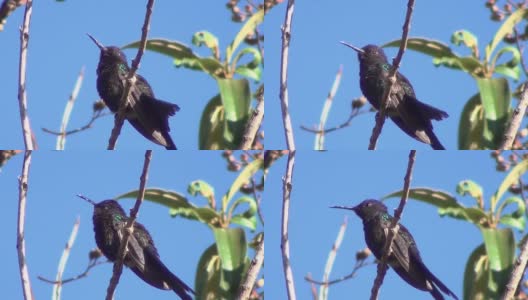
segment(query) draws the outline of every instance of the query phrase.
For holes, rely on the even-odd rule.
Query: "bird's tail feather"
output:
[[[457,300],[458,300],[458,297],[439,279],[424,265],[426,264],[422,264],[424,269],[428,276],[439,289],[446,294]],[[436,293],[439,293],[437,288],[433,286],[433,290],[431,292],[432,295],[435,296],[434,292],[436,289]],[[441,298],[437,298],[440,299],[444,299],[443,297]],[[435,299],[437,299],[436,296]]]
[[[432,129],[427,129],[429,130],[426,130],[428,136],[431,142],[431,147],[435,150],[445,150],[445,148],[441,143],[435,134]]]
[[[448,117],[450,116],[445,112],[432,106],[422,102],[415,98],[408,96],[406,96],[406,100],[413,104],[416,110],[420,112],[424,117],[430,120],[436,120],[438,121]]]

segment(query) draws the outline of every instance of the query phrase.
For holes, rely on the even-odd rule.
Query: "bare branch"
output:
[[[71,112],[73,108],[74,104],[80,90],[84,76],[84,66],[83,66],[75,83],[74,88],[66,104],[61,123],[60,134],[57,138],[56,146],[56,150],[64,150],[66,139],[66,128],[70,118]]]
[[[21,46],[20,50],[19,73],[19,84],[18,93],[19,109],[24,142],[26,150],[34,150],[33,137],[33,133],[31,127],[27,110],[28,110],[26,92],[26,75],[27,57],[27,53],[29,38],[29,28],[32,11],[32,0],[27,0],[26,5],[23,22],[23,26],[20,31],[20,40]]]
[[[118,110],[115,116],[115,121],[109,141],[107,150],[114,150],[118,138],[122,127],[124,122],[126,109],[128,105],[128,99],[130,95],[131,88],[135,83],[136,79],[135,74],[139,67],[140,61],[146,47],[146,41],[149,29],[152,10],[154,0],[148,0],[146,9],[146,13],[144,23],[142,29],[142,34],[139,48],[135,58],[132,60],[132,64],[125,84],[122,96],[120,100],[120,105]]]
[[[317,281],[312,279],[308,276],[305,277],[305,280],[313,284],[329,286],[355,277],[358,270],[366,266],[371,265],[376,263],[375,261],[369,262],[364,261],[366,260],[360,260],[356,262],[352,272],[349,274],[340,278],[334,279],[335,280],[323,281]]]
[[[282,28],[282,39],[281,60],[280,83],[280,95],[283,123],[288,151],[294,151],[295,149],[294,137],[289,110],[289,104],[287,80],[289,53],[289,48],[291,37],[291,26],[295,0],[289,0],[287,5],[285,19]]]
[[[244,278],[241,283],[239,288],[237,297],[234,299],[249,299],[257,278],[257,276],[260,271],[264,261],[264,235],[256,248],[255,255],[248,269]]]
[[[506,286],[506,288],[501,300],[507,300],[514,299],[514,295],[517,288],[522,277],[527,264],[528,258],[528,238],[525,238],[525,241],[522,246],[520,255],[516,260],[511,275],[510,279]]]
[[[329,280],[330,274],[333,267],[334,262],[337,255],[337,252],[342,242],[346,229],[348,221],[346,214],[343,221],[340,227],[338,234],[330,252],[328,256],[324,271],[323,280],[325,282]],[[328,285],[323,285],[320,289],[319,295],[320,299],[328,299]]]
[[[250,118],[243,133],[241,145],[238,149],[247,150],[252,149],[253,143],[258,131],[261,126],[264,115],[264,87],[263,87],[257,91],[257,105]]]
[[[289,213],[290,199],[292,187],[292,177],[296,151],[289,151],[286,172],[283,178],[283,197],[282,214],[281,237],[281,244],[283,268],[289,300],[295,300],[296,298],[293,274],[290,262],[289,235],[288,225],[289,219]]]
[[[75,222],[71,233],[59,262],[57,274],[55,280],[56,282],[53,287],[52,299],[61,299],[62,283],[62,276],[64,272],[69,256],[72,247],[75,241],[78,231],[80,223],[80,219],[78,216]]]
[[[376,115],[376,123],[371,136],[369,144],[369,150],[375,150],[378,138],[381,133],[386,116],[385,111],[389,102],[389,98],[391,94],[392,88],[396,80],[396,75],[402,58],[405,50],[407,46],[407,42],[411,19],[414,6],[414,0],[409,0],[408,2],[405,22],[403,26],[402,41],[397,55],[393,62],[391,70],[389,72],[387,87],[384,92],[380,106],[380,111]]]
[[[145,191],[146,182],[148,177],[148,172],[151,159],[152,155],[152,150],[146,150],[144,164],[142,173],[140,179],[140,184],[138,196],[135,203],[134,207],[131,209],[130,216],[124,229],[123,240],[120,245],[118,253],[117,259],[114,264],[113,270],[113,274],[108,287],[107,291],[106,300],[112,300],[113,296],[121,275],[123,267],[123,262],[126,255],[128,244],[129,236],[133,234],[134,224],[140,207],[144,197]]]
[[[329,112],[331,108],[333,101],[335,95],[339,87],[343,71],[343,65],[340,65],[333,84],[325,102],[323,108],[321,112],[319,127],[319,131],[316,135],[315,140],[315,144],[314,146],[315,150],[324,150],[324,139],[325,139],[324,135],[325,131],[323,130],[325,126]]]
[[[55,135],[60,135],[64,134],[66,136],[74,134],[88,129],[92,128],[93,124],[98,118],[106,116],[112,114],[108,112],[106,113],[101,112],[103,111],[97,111],[95,112],[94,112],[91,118],[87,124],[83,126],[76,129],[70,130],[63,133],[55,131],[45,128],[41,128],[44,132],[49,133]]]
[[[383,255],[381,260],[378,265],[377,274],[371,293],[370,300],[376,300],[378,296],[379,289],[381,286],[388,267],[387,264],[388,257],[390,256],[393,242],[396,237],[398,233],[399,227],[399,222],[409,195],[410,184],[412,177],[412,173],[414,165],[416,154],[416,150],[411,150],[409,154],[409,158],[408,163],[406,174],[404,179],[404,183],[403,194],[400,201],[399,205],[395,212],[394,218],[393,218],[389,228],[390,228],[385,245],[383,251]]]
[[[507,129],[504,134],[503,141],[499,149],[504,150],[508,150],[512,148],[515,140],[516,135],[526,111],[526,108],[528,104],[528,83],[524,83],[523,90],[519,101],[517,106],[513,112],[511,120]]]
[[[25,150],[21,176],[19,178],[19,202],[18,209],[17,232],[17,249],[19,269],[24,297],[25,300],[35,299],[34,298],[31,286],[29,273],[26,259],[25,246],[25,239],[24,235],[25,231],[25,219],[27,196],[28,182],[29,170],[31,162],[32,150]]]
[[[92,259],[94,260],[90,260],[90,262],[86,268],[83,272],[73,277],[59,281],[53,280],[48,279],[42,276],[37,276],[38,279],[51,284],[59,284],[63,285],[80,279],[88,276],[90,270],[94,267],[103,264],[111,262],[107,260],[103,261],[99,261],[96,259]]]
[[[321,133],[323,134],[327,134],[341,129],[349,126],[352,124],[352,120],[356,117],[362,114],[369,113],[370,111],[361,110],[357,109],[353,109],[350,114],[347,120],[344,122],[334,127],[332,127],[324,129],[313,129],[303,125],[301,125],[301,129],[310,132],[317,134]]]

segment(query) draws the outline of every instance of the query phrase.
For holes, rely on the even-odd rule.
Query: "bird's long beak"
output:
[[[351,48],[357,52],[363,54],[365,51],[362,49],[354,46],[344,41],[341,41],[340,43],[346,46]]]
[[[80,198],[85,200],[95,206],[98,203],[96,203],[92,200],[84,196],[85,195],[78,194],[77,196]]]
[[[341,206],[330,206],[330,208],[334,208],[341,209],[351,210],[355,211],[355,208],[357,207]]]
[[[106,49],[106,47],[105,47],[98,41],[92,36],[91,35],[87,33],[87,34],[89,37],[100,49],[102,51]]]

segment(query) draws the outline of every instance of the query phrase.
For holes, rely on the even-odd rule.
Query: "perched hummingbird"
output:
[[[390,255],[387,262],[389,266],[393,268],[399,276],[409,284],[417,289],[430,292],[435,300],[443,300],[444,298],[439,289],[446,294],[458,300],[457,296],[431,272],[423,262],[414,239],[410,232],[401,224],[399,224],[399,231],[393,242]],[[362,219],[365,238],[367,245],[378,260],[382,259],[383,251],[393,217],[389,214],[386,206],[381,201],[369,199],[362,202],[358,205],[354,207],[338,206],[332,206],[332,208],[336,208],[352,210]]]
[[[137,276],[150,285],[160,289],[167,290],[171,289],[183,300],[192,300],[191,294],[195,292],[168,269],[160,259],[159,255],[151,236],[147,230],[142,224],[135,222],[133,226],[133,235],[129,235],[128,246],[128,251],[124,259],[124,264],[131,269]],[[122,207],[114,200],[107,200],[97,203],[81,195],[77,195],[94,206],[93,221],[96,242],[98,247],[107,258],[111,261],[117,260],[119,250],[123,237],[125,228],[128,218]]]
[[[447,113],[443,111],[424,103],[420,102],[416,97],[413,87],[407,78],[398,71],[396,77],[388,103],[386,114],[402,130],[410,136],[423,143],[430,144],[433,149],[438,150],[445,150],[444,146],[442,145],[433,131],[431,120],[441,120],[448,117]],[[368,45],[362,48],[358,48],[343,42],[342,43],[358,52],[358,57],[360,64],[360,87],[362,92],[370,103],[376,110],[380,110],[380,106],[385,89],[389,72],[392,66],[388,62],[387,58],[382,48],[374,45]]]
[[[180,109],[178,105],[164,101],[156,99],[151,87],[144,77],[137,75],[135,84],[131,89],[130,95],[128,99],[129,105],[126,112],[126,118],[138,132],[151,141],[164,147],[169,150],[176,150],[177,148],[169,134],[170,129],[168,119],[169,117],[174,115]],[[88,34],[90,38],[100,48],[100,58],[97,70],[97,89],[100,96],[113,113],[117,113],[124,88],[126,79],[130,70],[128,64],[125,54],[117,47],[112,46],[106,47],[99,43],[95,38]]]

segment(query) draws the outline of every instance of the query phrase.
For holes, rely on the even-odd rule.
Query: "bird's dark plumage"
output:
[[[182,300],[193,300],[191,295],[195,292],[168,269],[161,261],[157,250],[150,234],[142,224],[135,222],[134,227],[133,234],[129,237],[128,250],[123,263],[132,270],[137,276],[150,285],[160,289],[167,290],[172,289]],[[81,197],[94,205],[93,222],[96,242],[98,247],[107,258],[112,261],[116,260],[123,237],[124,231],[128,218],[122,207],[114,200],[107,200],[96,203],[84,197]]]
[[[458,300],[457,296],[431,272],[423,262],[415,241],[413,237],[406,227],[399,223],[400,228],[391,248],[392,251],[387,262],[402,279],[415,288],[431,293],[435,300],[443,300],[444,298],[440,291]],[[387,208],[383,203],[377,200],[368,199],[362,202],[358,205],[354,207],[335,206],[332,208],[338,208],[352,210],[362,219],[366,243],[377,259],[382,259],[383,251],[393,217],[388,213]]]
[[[398,71],[386,111],[388,117],[402,130],[407,134],[417,140],[430,145],[434,150],[446,150],[434,133],[431,120],[441,120],[448,117],[447,113],[432,106],[421,102],[417,99],[412,85],[408,79]],[[375,109],[379,110],[382,99],[391,67],[382,48],[374,45],[368,45],[362,48],[357,48],[346,43],[342,43],[358,52],[358,57],[360,64],[360,87],[363,94]]]
[[[128,99],[129,105],[127,109],[125,117],[131,123],[134,128],[146,138],[155,143],[163,146],[169,150],[176,150],[177,148],[174,142],[169,134],[170,130],[168,119],[176,113],[180,109],[178,105],[161,100],[155,98],[153,91],[146,79],[140,75],[136,75],[136,80],[135,85],[131,87],[131,91]],[[125,84],[129,71],[127,59],[123,52],[117,47],[110,46],[106,47],[101,44],[92,36],[88,35],[92,40],[100,49],[100,58],[97,70],[97,89],[101,98],[113,113],[117,113]]]

